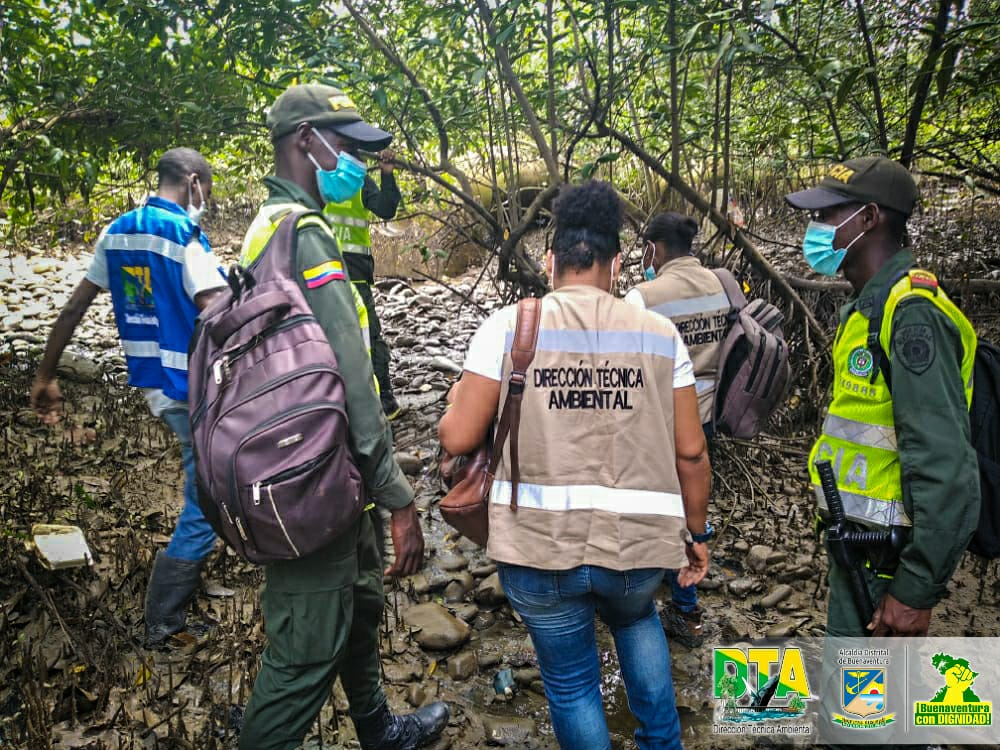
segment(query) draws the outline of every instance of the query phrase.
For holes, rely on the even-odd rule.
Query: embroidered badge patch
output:
[[[909,272],[911,288],[929,291],[936,295],[939,287],[939,283],[936,277],[930,272],[917,269]]]
[[[931,365],[934,361],[936,353],[934,338],[930,326],[923,324],[912,324],[902,326],[894,332],[893,341],[893,349],[901,364],[908,370],[917,375],[923,374]]]
[[[304,271],[303,275],[307,288],[311,289],[319,287],[331,281],[338,280],[346,280],[343,264],[339,261],[331,260]]]
[[[867,377],[871,375],[873,368],[873,357],[870,351],[864,346],[860,346],[851,351],[848,358],[848,369],[851,374],[858,377]]]

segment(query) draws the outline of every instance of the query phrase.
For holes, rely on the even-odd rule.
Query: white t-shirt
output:
[[[217,288],[225,284],[219,272],[222,267],[214,253],[195,239],[185,247],[183,266],[183,283],[185,292],[193,302],[198,294]],[[110,284],[107,260],[103,241],[106,230],[101,235],[96,245],[93,260],[84,278],[105,290],[109,290]],[[168,398],[160,388],[141,388],[152,415],[159,417],[164,411],[178,409],[187,410],[187,403]]]
[[[503,359],[505,352],[505,343],[507,332],[513,330],[517,314],[517,305],[512,305],[496,311],[487,318],[473,336],[470,342],[464,365],[464,370],[498,381],[503,379]],[[674,363],[674,389],[693,385],[695,381],[693,366],[687,349],[680,336],[675,332],[674,336],[676,347]]]

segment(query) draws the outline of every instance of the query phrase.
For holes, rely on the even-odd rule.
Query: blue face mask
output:
[[[651,241],[647,241],[641,262],[642,262],[642,266],[643,276],[646,281],[653,281],[656,277],[656,270],[654,269],[652,264],[653,256],[655,256],[655,246]],[[645,261],[646,255],[646,250],[651,251],[650,264],[647,268]]]
[[[344,151],[338,152],[334,150],[318,131],[313,130],[320,142],[338,159],[334,170],[324,170],[311,154],[306,154],[316,167],[317,185],[322,199],[328,203],[338,203],[348,200],[358,192],[363,186],[366,173],[365,165],[354,157]]]
[[[848,251],[866,232],[862,232],[843,249],[834,249],[834,240],[837,231],[867,207],[863,206],[839,224],[835,226],[814,220],[809,222],[803,240],[802,247],[805,260],[813,270],[820,274],[831,277],[836,275]]]

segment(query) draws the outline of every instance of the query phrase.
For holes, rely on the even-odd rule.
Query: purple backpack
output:
[[[791,375],[788,349],[781,326],[784,316],[775,306],[761,299],[747,301],[737,280],[727,269],[712,269],[722,284],[731,306],[731,325],[721,347],[715,398],[714,424],[717,432],[737,438],[752,438],[761,431],[771,414],[783,400]]]
[[[286,215],[255,263],[246,270],[234,265],[229,276],[230,293],[221,294],[200,316],[191,343],[189,360],[190,412],[200,506],[215,530],[236,552],[253,563],[264,563],[303,557],[328,543],[355,523],[365,503],[362,479],[350,450],[344,386],[332,347],[295,281],[297,225],[304,212]]]

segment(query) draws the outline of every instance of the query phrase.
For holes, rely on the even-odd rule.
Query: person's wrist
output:
[[[706,519],[703,530],[693,530],[688,526],[688,531],[691,537],[691,544],[700,544],[707,543],[714,535],[714,528]]]

